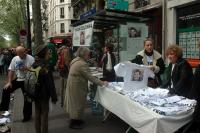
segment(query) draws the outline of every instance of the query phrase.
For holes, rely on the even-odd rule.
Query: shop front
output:
[[[66,46],[67,45],[71,46],[72,38],[72,33],[71,35],[63,37],[51,37],[49,40],[49,42],[53,44],[57,47]]]
[[[193,67],[197,66],[200,62],[200,57],[199,48],[197,44],[198,40],[200,37],[200,3],[196,4],[190,5],[183,7],[177,8],[177,44],[183,48],[183,57],[187,59]]]
[[[167,38],[166,41],[167,45],[174,44],[178,44],[183,50],[183,57],[188,60],[192,67],[196,67],[200,62],[200,58],[199,49],[197,45],[197,41],[200,36],[199,34],[200,30],[200,9],[199,11],[200,5],[200,1],[198,0],[189,0],[185,1],[175,0],[168,0],[167,5],[167,26],[166,30],[167,34]]]

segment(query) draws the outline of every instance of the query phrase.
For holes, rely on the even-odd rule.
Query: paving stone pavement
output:
[[[90,106],[86,106],[85,120],[86,124],[84,129],[80,130],[72,130],[68,128],[69,120],[60,105],[59,101],[57,104],[50,107],[49,118],[49,133],[125,133],[125,132],[128,127],[129,126],[117,117],[113,115],[110,117],[108,119],[105,123],[102,123],[103,116],[98,116],[92,115],[91,111]],[[10,132],[15,133],[35,133],[34,122],[34,103],[33,106],[33,117],[31,121],[24,123],[21,122],[22,118],[23,100],[22,94],[20,89],[18,89],[15,93],[14,103],[13,110],[12,131]],[[58,95],[60,95],[59,91],[60,89],[58,73],[54,75],[55,79],[55,82],[57,90]]]

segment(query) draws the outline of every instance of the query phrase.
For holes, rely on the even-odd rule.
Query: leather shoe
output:
[[[84,121],[80,120],[70,120],[69,128],[74,129],[83,129],[84,127]]]

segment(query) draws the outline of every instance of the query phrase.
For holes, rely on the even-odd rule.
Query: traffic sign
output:
[[[20,32],[20,36],[26,36],[27,35],[27,31],[25,29],[21,29]]]

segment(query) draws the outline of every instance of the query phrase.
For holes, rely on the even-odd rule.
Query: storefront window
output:
[[[194,4],[196,5],[192,5],[185,7],[177,9],[177,42],[183,49],[183,57],[189,59],[200,59],[199,49],[197,45],[197,41],[199,37],[200,39],[200,4]]]

